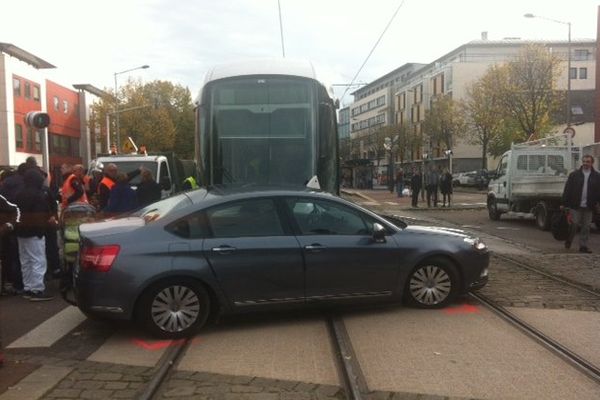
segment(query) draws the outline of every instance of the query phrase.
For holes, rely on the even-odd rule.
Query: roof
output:
[[[351,95],[355,95],[364,91],[366,91],[380,83],[385,81],[391,77],[399,73],[405,69],[409,74],[413,71],[418,70],[425,66],[427,64],[417,63],[407,63],[396,69],[378,78],[366,85],[358,89],[351,93]],[[411,72],[411,68],[415,68],[412,70]]]
[[[99,97],[108,97],[109,93],[94,86],[89,84],[72,84],[75,89],[86,91],[90,93]]]
[[[217,65],[211,68],[206,74],[204,84],[214,80],[238,76],[261,75],[288,75],[317,79],[313,65],[309,61],[303,60],[296,60],[280,58],[268,58],[264,59],[253,59]]]
[[[2,52],[18,59],[29,64],[38,69],[45,69],[56,68],[55,66],[40,58],[12,44],[8,43],[4,43],[0,42],[0,52]]]

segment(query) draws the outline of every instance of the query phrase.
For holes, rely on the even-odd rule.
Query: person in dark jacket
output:
[[[138,186],[136,191],[138,204],[141,207],[148,205],[161,199],[162,193],[161,187],[154,179],[151,171],[147,169],[143,169],[141,173],[141,182]]]
[[[442,194],[443,202],[442,207],[446,207],[446,199],[448,207],[452,206],[451,205],[451,196],[453,192],[452,186],[452,182],[453,178],[451,173],[445,168],[440,178],[440,191]]]
[[[12,232],[19,221],[20,215],[18,207],[14,204],[6,200],[6,198],[0,195],[0,237],[6,236],[8,233]],[[0,278],[2,289],[5,283],[4,278],[5,272],[2,264],[0,264]],[[0,332],[0,368],[4,363],[4,358],[1,339],[1,330]]]
[[[21,294],[23,291],[23,284],[16,232],[14,230],[0,237],[2,244],[2,249],[1,260],[6,280],[11,286],[5,285],[4,294]],[[5,175],[0,186],[0,195],[4,196],[9,203],[15,203],[17,194],[21,192],[24,188],[24,182],[23,178],[24,174],[27,169],[27,165],[23,163],[18,166],[17,171],[7,172],[10,175]]]
[[[594,210],[598,208],[600,204],[600,174],[593,168],[594,158],[590,155],[584,155],[582,158],[582,166],[577,170],[570,173],[564,188],[562,198],[562,207],[567,207],[572,221],[569,228],[569,233],[565,243],[565,248],[570,249],[572,241],[579,227],[581,228],[579,239],[579,252],[586,253],[592,253],[587,244]]]
[[[129,178],[127,174],[120,171],[117,175],[116,182],[112,188],[109,195],[108,204],[103,211],[110,214],[118,214],[131,211],[137,208],[137,196],[135,190],[133,190],[129,184]]]
[[[413,172],[411,180],[412,202],[412,207],[418,207],[418,199],[419,193],[421,189],[422,183],[422,178],[420,172],[417,168],[413,168]]]
[[[50,300],[54,298],[46,293],[44,279],[47,268],[47,263],[45,251],[45,234],[49,225],[56,226],[57,222],[53,216],[43,188],[44,177],[35,167],[25,171],[24,180],[25,188],[17,195],[16,203],[20,210],[21,216],[16,232],[19,245],[19,254],[24,287],[24,297],[34,301]]]

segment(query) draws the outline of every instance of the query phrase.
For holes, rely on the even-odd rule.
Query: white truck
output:
[[[503,154],[494,175],[488,186],[487,205],[490,220],[498,220],[503,213],[513,212],[533,215],[539,228],[545,230],[550,228],[552,214],[558,210],[561,204],[562,193],[569,173],[580,166],[582,155],[589,154],[596,155],[600,149],[599,144],[584,146],[573,145],[569,133],[512,145],[510,150]]]
[[[195,162],[188,160],[181,160],[177,158],[172,154],[142,155],[144,154],[125,154],[123,155],[100,155],[93,162],[94,167],[103,166],[112,163],[116,165],[119,171],[127,173],[139,168],[141,166],[151,171],[156,181],[160,184],[162,191],[162,198],[167,197],[181,190],[181,186],[185,178],[191,175],[195,176]],[[142,178],[139,175],[131,179],[130,183],[132,187],[136,188]]]

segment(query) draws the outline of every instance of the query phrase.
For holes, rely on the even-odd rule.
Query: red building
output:
[[[80,163],[87,165],[91,158],[96,136],[101,132],[90,133],[89,120],[89,104],[94,100],[89,96],[104,96],[104,92],[88,84],[73,85],[76,91],[47,79],[45,71],[55,67],[44,60],[9,43],[0,43],[0,166],[15,166],[23,162],[30,156],[36,157],[39,164],[56,174],[63,163]],[[44,111],[50,116],[50,126],[46,129],[38,130],[28,127],[25,122],[25,116],[32,111]]]

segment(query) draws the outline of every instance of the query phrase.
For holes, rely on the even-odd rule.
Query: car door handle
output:
[[[215,247],[211,249],[213,252],[217,252],[222,254],[227,253],[228,253],[238,250],[234,247],[228,246],[218,246],[220,247]]]
[[[324,249],[325,247],[320,244],[310,244],[312,245],[308,245],[304,246],[304,249],[310,251],[319,251]]]

